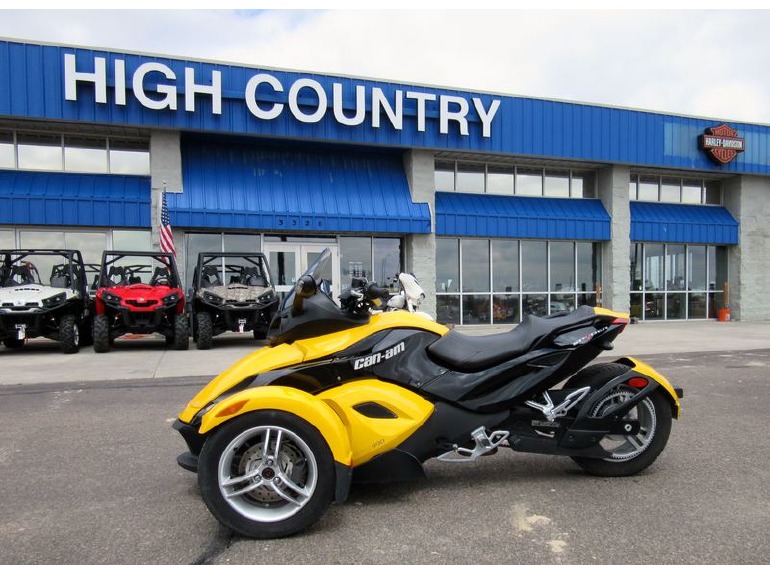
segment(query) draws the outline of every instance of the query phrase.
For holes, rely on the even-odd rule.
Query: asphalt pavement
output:
[[[156,335],[139,336],[131,335],[117,339],[110,352],[97,354],[92,347],[84,347],[78,353],[66,355],[60,352],[58,342],[40,338],[30,340],[23,348],[16,350],[0,346],[0,385],[101,381],[114,381],[195,377],[213,377],[239,359],[265,345],[265,341],[254,340],[251,333],[227,333],[214,338],[214,347],[208,350],[198,350],[191,339],[189,350],[177,351],[168,349],[163,338]],[[770,349],[770,321],[743,321],[721,322],[710,320],[682,322],[647,322],[628,325],[625,330],[616,340],[614,350],[603,353],[603,357],[630,355],[639,356],[678,353],[694,353]],[[464,332],[475,335],[485,335],[507,330],[499,328],[470,326],[457,328]]]

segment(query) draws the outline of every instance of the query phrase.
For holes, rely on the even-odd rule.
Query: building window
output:
[[[436,162],[434,170],[435,186],[436,191],[455,191],[455,162]]]
[[[84,136],[64,136],[64,167],[65,171],[88,173],[106,173],[108,169],[108,162],[107,143],[105,138],[101,138]]]
[[[718,310],[724,305],[724,282],[727,275],[727,250],[724,246],[702,245],[632,243],[630,255],[630,273],[631,285],[630,308],[631,315],[641,320],[667,320],[716,318]]]
[[[0,169],[15,169],[16,166],[15,161],[15,153],[14,136],[13,132],[0,130]]]
[[[62,139],[61,135],[42,133],[18,133],[17,138],[17,148],[18,168],[25,170],[52,171],[61,171],[63,167],[63,156]]]
[[[600,247],[598,243],[583,242],[498,239],[437,238],[436,267],[437,318],[439,322],[458,324],[506,324],[519,322],[524,313],[543,316],[556,312],[573,310],[579,305],[595,305],[600,278]]]
[[[485,165],[474,163],[458,163],[457,167],[456,182],[455,189],[460,192],[467,193],[485,193]]]
[[[63,171],[77,173],[97,173],[129,175],[150,175],[149,139],[136,138],[95,136],[84,134],[61,134],[45,132],[35,132],[0,130],[0,169],[12,169],[42,171]]]
[[[435,190],[439,192],[482,193],[498,195],[542,196],[568,198],[596,198],[596,178],[594,172],[584,171],[558,170],[507,165],[487,164],[480,162],[457,162],[439,159],[435,164],[434,172]]]
[[[632,174],[629,183],[629,197],[631,201],[636,201],[670,203],[721,205],[722,201],[722,189],[721,182],[692,178],[684,178],[664,176]]]

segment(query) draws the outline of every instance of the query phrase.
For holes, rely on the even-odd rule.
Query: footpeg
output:
[[[571,392],[559,405],[555,405],[547,392],[543,393],[546,402],[542,404],[532,401],[526,401],[526,405],[536,409],[543,413],[547,420],[552,422],[557,418],[565,416],[571,408],[578,404],[590,391],[591,387],[584,387]]]
[[[472,432],[471,436],[475,443],[474,449],[470,449],[453,445],[453,450],[445,453],[437,457],[438,460],[445,462],[474,462],[481,456],[493,453],[497,447],[501,445],[509,436],[509,431],[495,431],[490,434],[487,434],[485,427],[479,427]]]

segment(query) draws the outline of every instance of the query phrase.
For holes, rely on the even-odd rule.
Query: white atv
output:
[[[43,337],[59,341],[63,353],[76,353],[89,336],[91,329],[91,316],[85,269],[80,251],[70,250],[1,250],[0,255],[0,340],[9,349],[21,348],[29,338]]]

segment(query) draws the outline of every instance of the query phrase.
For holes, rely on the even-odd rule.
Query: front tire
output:
[[[207,312],[198,312],[196,316],[197,326],[197,348],[203,350],[212,348],[213,344],[213,328],[211,315]]]
[[[96,315],[93,319],[93,348],[96,353],[104,353],[109,351],[111,342],[109,320],[106,315]]]
[[[3,342],[6,347],[10,349],[18,349],[24,346],[26,339],[8,338],[3,341]]]
[[[175,315],[174,324],[173,349],[178,350],[187,350],[189,347],[189,319],[183,314]]]
[[[302,419],[286,412],[268,410],[248,413],[234,419],[215,431],[205,443],[199,457],[198,476],[202,497],[210,511],[223,525],[246,537],[263,539],[285,537],[307,529],[319,519],[333,499],[335,480],[334,462],[327,443],[317,429]]]
[[[59,327],[59,338],[62,351],[66,354],[78,353],[80,344],[80,334],[78,325],[75,317],[71,315],[67,315],[62,318]]]
[[[588,473],[599,476],[630,476],[638,473],[650,466],[657,458],[666,446],[671,430],[673,415],[670,404],[659,389],[645,398],[626,414],[625,419],[640,421],[640,431],[634,435],[606,435],[599,444],[610,453],[609,457],[602,459],[582,457],[571,457],[575,462]],[[595,391],[614,378],[627,372],[631,367],[617,363],[607,363],[588,367],[569,380],[564,388],[577,388],[589,386]],[[637,394],[639,390],[626,385],[619,385],[610,391],[596,404],[591,415],[598,417],[605,411]]]

